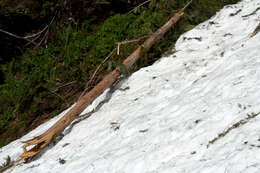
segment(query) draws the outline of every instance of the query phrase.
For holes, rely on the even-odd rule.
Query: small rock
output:
[[[142,129],[144,130],[139,130],[140,133],[144,133],[148,131],[148,129]]]
[[[120,129],[120,124],[117,122],[111,122],[110,124],[111,126],[111,130],[112,128],[115,132],[116,131]]]
[[[59,163],[61,164],[65,164],[66,162],[66,160],[59,158]]]
[[[65,147],[71,143],[66,143],[61,147]]]
[[[199,119],[197,120],[193,121],[197,124],[202,121]]]
[[[194,151],[190,153],[193,155],[196,154],[196,151]]]

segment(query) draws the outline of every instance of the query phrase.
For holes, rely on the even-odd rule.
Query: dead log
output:
[[[68,113],[67,113],[59,120],[49,129],[41,135],[27,141],[25,141],[23,146],[24,152],[20,157],[27,161],[31,159],[35,156],[41,151],[49,144],[55,140],[57,136],[61,134],[67,126],[69,126],[72,121],[78,118],[83,111],[99,96],[108,88],[112,86],[121,74],[119,66],[110,73],[89,92],[84,95]],[[192,0],[187,4],[187,5],[178,12],[165,24],[150,36],[143,44],[143,45],[138,47],[128,58],[123,61],[123,65],[128,69],[140,58],[142,54],[148,50],[153,46],[155,42],[162,38],[167,31],[177,22],[184,13],[184,10],[189,6]],[[29,146],[35,146],[28,151],[25,149]]]

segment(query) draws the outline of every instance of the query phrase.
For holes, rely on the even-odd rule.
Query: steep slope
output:
[[[92,108],[98,106],[98,110],[90,117],[74,123],[73,128],[66,129],[65,136],[54,145],[49,147],[39,158],[27,164],[18,165],[14,168],[8,170],[16,173],[25,172],[94,172],[98,173],[135,172],[171,172],[205,173],[214,172],[251,172],[260,172],[260,161],[260,106],[260,33],[250,38],[251,34],[260,23],[260,2],[256,0],[245,0],[235,5],[227,6],[214,17],[181,36],[176,45],[174,54],[163,58],[152,66],[140,70],[98,98],[86,112]],[[24,137],[0,149],[0,156],[2,163],[7,155],[16,160],[22,151],[20,142],[42,133],[65,113],[61,115],[42,125]]]

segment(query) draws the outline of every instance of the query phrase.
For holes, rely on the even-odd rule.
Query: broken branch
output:
[[[109,88],[117,81],[121,74],[120,67],[118,67],[110,73],[91,90],[83,96],[81,98],[76,104],[73,108],[72,108],[60,119],[49,129],[41,135],[27,141],[25,141],[23,146],[24,152],[20,157],[27,161],[34,157],[40,152],[49,144],[55,140],[57,136],[58,136],[63,132],[66,127],[70,125],[72,121],[80,117],[80,114],[99,96],[108,88]],[[140,58],[143,53],[148,50],[153,46],[155,42],[162,38],[167,31],[177,22],[184,13],[184,10],[189,6],[192,1],[190,1],[187,5],[178,12],[165,24],[155,32],[144,42],[142,46],[140,46],[129,56],[124,60],[122,64],[128,69]],[[28,151],[25,149],[30,146],[34,146]]]

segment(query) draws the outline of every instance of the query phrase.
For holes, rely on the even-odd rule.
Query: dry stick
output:
[[[40,34],[44,32],[48,27],[49,29],[50,24],[51,25],[55,18],[55,16],[54,16],[49,24],[42,29],[42,30],[37,33],[27,36],[24,37],[16,35],[7,31],[0,29],[0,32],[4,33],[8,35],[18,39],[22,39],[28,41],[28,42],[33,44],[36,45],[37,45],[34,41],[38,38]],[[36,37],[35,39],[31,40],[28,38],[33,38]]]
[[[117,45],[117,55],[121,54],[120,53],[120,47],[122,44],[126,44],[136,42],[138,42],[143,39],[148,37],[150,36],[142,36],[144,37],[140,37],[139,39],[132,40],[128,40],[120,42],[117,43],[118,47]]]
[[[260,22],[259,24],[251,34],[250,37],[254,37],[256,34],[260,32]]]
[[[38,35],[33,39],[30,41],[35,42],[41,35],[40,34]],[[29,41],[25,46],[27,46],[31,43]]]
[[[54,90],[51,90],[51,92],[56,92],[60,89],[66,87],[75,83],[77,82],[75,81],[71,81],[73,82],[70,82],[60,86]]]
[[[23,37],[26,38],[30,38],[35,37],[39,35],[45,31],[49,26],[48,24],[47,26],[45,26],[42,30],[37,33],[27,36]],[[51,23],[52,23],[52,22],[51,21]]]
[[[60,98],[60,99],[66,103],[67,107],[69,107],[70,106],[66,99],[65,99],[60,95],[55,92],[54,92],[50,90],[48,90],[50,93],[55,95]]]
[[[45,132],[43,134],[32,139],[24,142],[23,148],[24,152],[20,157],[27,161],[33,158],[49,144],[55,140],[73,120],[77,119],[80,115],[86,108],[88,106],[99,96],[108,88],[112,86],[118,79],[121,74],[120,71],[120,67],[118,67],[110,73],[90,91],[83,96],[76,104],[73,108],[72,108],[60,119],[50,128]],[[154,33],[145,41],[143,45],[138,47],[128,58],[123,61],[123,65],[128,69],[140,58],[143,53],[147,51],[152,47],[155,42],[162,38],[167,31],[177,22],[184,13],[184,11],[192,1],[191,0],[188,4],[177,13],[165,24]],[[28,151],[25,149],[29,146],[34,146]]]
[[[134,11],[135,9],[140,7],[151,1],[152,0],[148,0],[144,2],[134,8],[130,11],[127,13],[130,13]]]
[[[43,37],[39,43],[33,48],[36,49],[37,49],[47,37],[47,36],[49,32],[49,28],[45,33]]]
[[[18,36],[14,34],[4,30],[0,29],[0,32],[4,33],[8,35],[16,38],[25,40],[35,45],[37,44],[35,42],[30,40],[30,39],[24,37]]]
[[[55,18],[55,14],[54,16],[49,24],[42,29],[42,30],[37,33],[24,37],[25,38],[31,38],[39,35],[44,32],[48,27],[49,29],[49,27],[53,22]]]

